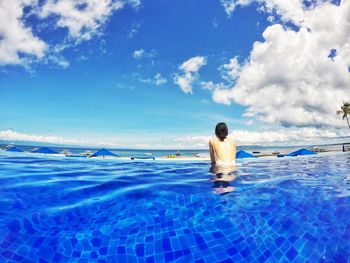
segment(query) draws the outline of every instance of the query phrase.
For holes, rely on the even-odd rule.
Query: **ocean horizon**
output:
[[[150,155],[157,157],[176,154],[184,156],[191,156],[195,154],[208,155],[209,157],[209,150],[201,148],[185,149],[180,148],[168,149],[148,149],[122,148],[103,146],[86,146],[64,145],[45,143],[40,143],[30,142],[30,143],[7,141],[0,141],[0,148],[5,149],[9,145],[13,145],[18,147],[27,152],[39,147],[49,147],[60,153],[68,150],[72,154],[81,154],[87,151],[94,152],[102,148],[105,148],[116,153],[122,157],[128,157]],[[237,146],[237,150],[244,150],[250,152],[262,154],[270,154],[278,152],[279,153],[285,154],[301,148],[319,148],[328,151],[342,151],[342,145],[348,145],[349,143],[329,144],[296,145],[275,145],[277,146],[269,145],[265,146],[257,145],[243,145]]]

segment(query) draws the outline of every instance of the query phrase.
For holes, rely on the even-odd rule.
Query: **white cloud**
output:
[[[235,140],[238,145],[299,145],[308,145],[335,142],[342,140],[341,137],[345,137],[347,134],[347,130],[322,130],[314,128],[300,128],[290,129],[280,128],[278,129],[273,129],[258,131],[235,130],[228,135]],[[183,137],[179,137],[175,139],[176,142],[189,145],[202,145],[207,147],[209,140],[214,136],[185,136]]]
[[[192,94],[193,93],[192,88],[192,83],[196,78],[195,76],[190,73],[186,73],[181,76],[176,74],[175,75],[174,80],[175,84],[177,84],[184,93],[188,93]]]
[[[14,141],[21,141],[42,142],[50,143],[65,144],[76,144],[79,142],[76,140],[68,140],[61,137],[55,136],[48,136],[34,135],[30,135],[22,133],[19,133],[15,131],[9,130],[4,130],[0,131],[0,138],[1,140]]]
[[[255,0],[220,0],[220,1],[226,12],[228,16],[231,16],[232,12],[233,13],[237,6],[241,5],[242,6],[248,5]]]
[[[161,73],[157,73],[153,78],[143,79],[141,79],[142,82],[152,84],[159,86],[166,84],[168,80],[161,75]]]
[[[182,65],[178,68],[186,72],[193,73],[197,73],[202,66],[206,65],[206,58],[202,56],[195,56],[197,57],[193,57],[182,63]]]
[[[198,72],[202,66],[206,65],[206,58],[202,56],[197,56],[189,59],[181,64],[179,68],[184,73],[181,75],[175,74],[174,80],[175,84],[177,84],[183,92],[192,94],[193,93],[192,88],[192,83],[198,79]]]
[[[69,61],[62,56],[57,53],[55,55],[54,53],[49,55],[48,56],[48,60],[54,63],[55,64],[59,65],[60,67],[65,68],[69,67],[70,64]]]
[[[167,79],[166,79],[159,73],[157,73],[154,78],[155,82],[155,84],[159,86],[159,85],[163,85],[163,84],[167,83]]]
[[[130,5],[137,9],[140,8],[141,4],[141,0],[130,0],[128,1]]]
[[[141,48],[142,49],[138,49],[134,51],[132,55],[133,57],[133,58],[137,59],[146,58],[153,58],[156,54],[156,50],[153,49],[149,51],[147,51]]]
[[[221,72],[224,79],[230,82],[235,80],[239,77],[241,70],[241,66],[239,62],[237,57],[233,57],[235,58],[230,59],[229,63],[227,64],[222,65],[219,69]]]
[[[215,88],[213,92],[213,101],[214,101],[221,104],[229,105],[231,104],[232,96],[232,92],[230,89],[224,88]],[[252,117],[250,116],[245,116],[248,117]]]
[[[233,74],[236,79],[232,88],[215,89],[213,93],[213,99],[217,102],[225,104],[235,102],[248,107],[245,116],[254,117],[268,123],[281,124],[285,126],[311,126],[340,127],[345,125],[335,114],[342,101],[350,100],[350,76],[348,67],[350,66],[350,1],[343,1],[339,6],[324,2],[319,2],[308,9],[298,6],[299,1],[257,1],[263,2],[267,12],[272,10],[278,14],[285,20],[292,21],[299,25],[300,29],[295,31],[280,24],[271,25],[263,32],[263,42],[255,42],[249,58],[240,68],[236,64]],[[328,57],[332,49],[336,50],[337,56],[332,59]]]
[[[127,4],[137,9],[140,5],[140,0],[63,0],[59,1],[53,0],[14,0],[8,1],[4,0],[0,2],[0,65],[20,65],[27,66],[31,63],[40,61],[57,63],[63,67],[67,67],[70,63],[65,59],[60,54],[65,48],[76,45],[82,41],[90,40],[92,37],[101,33],[104,25],[113,12],[122,8]],[[46,42],[37,35],[31,24],[25,20],[30,17],[38,21],[34,24],[42,30],[56,30],[56,28],[63,28],[67,29],[67,35],[58,42],[55,43],[51,41]],[[60,51],[56,48],[64,46]]]
[[[251,131],[239,130],[232,132],[231,136],[236,139],[239,144],[246,145],[260,144],[264,145],[269,144],[283,144],[294,145],[300,143],[306,144],[313,143],[318,143],[322,142],[322,138],[328,138],[323,140],[324,143],[330,139],[338,138],[337,132],[329,130],[321,130],[314,128],[301,128],[297,129],[286,129],[268,130],[260,132],[256,131]]]
[[[184,149],[207,148],[209,140],[214,136],[204,135],[173,137],[168,137],[165,143],[156,143],[160,139],[155,140],[151,139],[147,141],[144,139],[136,141],[130,138],[124,137],[124,144],[115,143],[115,134],[109,139],[104,137],[104,140],[78,139],[69,139],[58,136],[48,136],[27,134],[9,130],[0,130],[0,140],[12,142],[20,141],[23,142],[31,142],[57,144],[89,146],[121,147],[155,149]],[[268,129],[259,131],[235,130],[229,134],[236,141],[238,145],[262,145],[266,146],[281,145],[312,145],[334,143],[341,142],[349,138],[347,129],[340,129],[334,130],[326,129],[322,130],[314,128],[299,128],[293,129],[280,128],[276,129]]]
[[[1,130],[0,133],[0,140],[11,141],[16,141],[37,142],[43,143],[58,144],[80,145],[95,146],[102,145],[117,146],[118,146],[118,144],[112,143],[102,142],[104,141],[84,140],[68,139],[58,136],[53,136],[33,135],[27,134],[14,131],[10,130]]]
[[[200,135],[196,135],[194,136],[188,136],[178,137],[174,139],[174,142],[184,145],[191,145],[196,146],[193,148],[204,148],[208,147],[209,140],[213,137],[211,136]]]
[[[201,88],[206,90],[210,90],[211,91],[217,89],[221,87],[226,87],[222,85],[224,84],[222,83],[215,83],[211,81],[201,81],[200,84]]]
[[[274,23],[275,21],[275,17],[271,15],[267,17],[267,21],[271,23]]]
[[[145,50],[143,49],[138,49],[137,51],[136,49],[133,53],[133,57],[136,59],[138,59],[142,58],[145,52]]]
[[[38,2],[35,0],[14,0],[8,1],[0,1],[0,65],[13,64],[25,64],[31,59],[42,59],[47,49],[47,44],[43,41],[34,35],[30,27],[29,27],[23,23],[23,8],[34,5]]]
[[[287,0],[289,1],[281,0],[220,0],[220,1],[226,12],[230,17],[235,10],[237,6],[245,6],[249,5],[254,2],[257,2],[260,6],[257,11],[263,12],[267,12],[276,15],[284,22],[292,22],[297,25],[303,23],[305,12],[308,8],[312,8],[316,5],[325,1],[323,0],[315,0],[317,1],[309,0]],[[307,8],[303,3],[307,3],[311,6]]]
[[[56,25],[63,28],[67,28],[70,37],[81,40],[89,40],[94,35],[99,32],[100,28],[111,14],[115,10],[121,9],[124,4],[122,1],[113,2],[112,0],[106,0],[102,1],[98,0],[67,0],[59,1],[49,0],[41,7],[40,17],[45,18],[52,16],[57,17]]]

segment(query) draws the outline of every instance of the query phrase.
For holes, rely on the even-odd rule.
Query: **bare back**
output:
[[[210,152],[212,163],[230,163],[235,162],[236,156],[236,145],[234,141],[228,137],[223,140],[225,141],[221,141],[216,137],[211,140],[210,140],[209,144]]]

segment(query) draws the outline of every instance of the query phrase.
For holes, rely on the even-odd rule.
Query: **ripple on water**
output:
[[[65,158],[27,156],[15,157],[0,154],[1,175],[0,180],[0,226],[0,244],[6,244],[18,250],[22,245],[20,240],[33,235],[31,247],[36,252],[44,249],[41,244],[57,244],[56,249],[63,251],[67,262],[73,254],[65,251],[68,242],[70,247],[76,251],[84,250],[90,253],[96,244],[96,252],[103,248],[112,248],[112,244],[123,244],[130,257],[136,257],[140,251],[134,248],[152,237],[155,245],[160,244],[160,251],[169,244],[183,246],[194,254],[203,255],[206,248],[216,260],[215,247],[220,246],[228,253],[234,253],[237,249],[236,255],[247,255],[248,260],[256,261],[260,250],[268,251],[276,244],[280,244],[279,251],[286,251],[285,257],[302,255],[299,262],[315,254],[316,262],[323,255],[335,260],[338,253],[349,257],[350,245],[349,239],[350,197],[350,180],[349,153],[331,156],[249,161],[240,166],[227,184],[234,188],[218,196],[214,188],[226,188],[225,184],[215,184],[207,163],[135,162]],[[1,240],[10,233],[15,233],[19,239]],[[250,254],[242,247],[245,243],[250,244]],[[51,238],[44,243],[44,238]],[[258,245],[261,249],[254,250]],[[312,241],[313,246],[308,245]]]

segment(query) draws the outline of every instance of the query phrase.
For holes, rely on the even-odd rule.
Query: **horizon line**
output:
[[[208,150],[208,148],[170,148],[172,147],[166,148],[167,147],[161,148],[136,148],[118,147],[103,145],[105,146],[98,146],[78,145],[74,145],[54,143],[40,142],[36,142],[26,141],[33,144],[25,144],[25,141],[17,141],[19,144],[13,143],[17,140],[0,140],[0,146],[5,146],[12,145],[16,146],[33,147],[42,147],[44,146],[58,148],[63,148],[68,147],[66,148],[85,149],[96,149],[107,148],[111,150],[119,150],[123,151],[130,150],[143,150],[147,151],[168,150],[188,151],[197,150],[203,151],[204,150]],[[248,145],[237,145],[237,147],[248,147],[267,148],[271,147],[278,148],[287,148],[300,147],[323,146],[327,146],[346,145],[350,144],[350,141],[346,142],[337,143],[307,144],[283,145],[256,145],[252,144]]]

